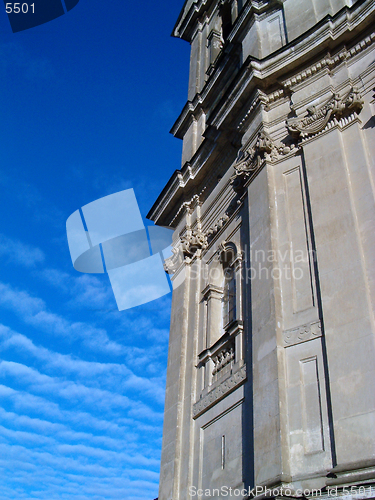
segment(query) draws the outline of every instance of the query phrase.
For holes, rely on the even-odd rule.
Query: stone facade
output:
[[[183,141],[182,165],[171,178],[148,215],[158,225],[175,228],[173,256],[164,264],[173,281],[173,293],[159,500],[195,499],[200,488],[203,498],[225,498],[232,496],[238,498],[265,497],[265,488],[282,488],[279,496],[309,497],[311,489],[321,489],[321,496],[329,498],[344,494],[356,498],[374,498],[375,468],[375,48],[375,0],[186,0],[172,34],[191,43],[189,98],[171,132]]]

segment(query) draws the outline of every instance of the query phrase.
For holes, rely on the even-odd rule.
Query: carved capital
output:
[[[200,230],[193,231],[189,230],[187,234],[181,238],[181,243],[183,255],[186,257],[192,258],[198,250],[204,250],[208,244],[206,235]]]
[[[273,161],[281,155],[288,154],[295,148],[294,144],[287,145],[274,141],[265,131],[261,131],[258,135],[257,139],[253,147],[249,150],[245,152],[240,150],[236,163],[234,166],[235,171],[233,176],[231,178],[231,185],[235,192],[240,193],[243,191],[245,183],[252,173],[259,169],[265,159]]]
[[[264,159],[265,153],[270,153],[272,150],[272,140],[266,132],[262,131],[258,135],[257,139],[253,147],[249,150],[245,152],[240,150],[235,166],[234,165],[235,172],[231,179],[231,183],[234,191],[239,192],[243,189],[243,186],[250,174],[258,169]]]

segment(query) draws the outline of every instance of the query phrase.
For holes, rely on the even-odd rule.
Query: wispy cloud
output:
[[[101,350],[116,355],[124,354],[124,347],[116,342],[110,340],[107,333],[104,329],[97,328],[87,323],[70,321],[58,314],[49,311],[44,301],[40,298],[32,296],[27,291],[18,290],[7,284],[0,283],[0,305],[11,310],[21,317],[23,321],[36,327],[55,335],[62,336],[69,340],[79,340],[92,350]]]
[[[68,305],[77,308],[83,308],[95,311],[117,310],[115,299],[107,276],[98,277],[94,275],[86,274],[80,274],[76,273],[73,275],[61,270],[54,268],[45,268],[38,271],[38,276],[57,289],[69,296]]]
[[[36,247],[31,246],[21,242],[15,239],[12,239],[0,233],[0,256],[7,258],[11,262],[25,266],[30,268],[34,267],[45,260],[45,256],[43,251]]]
[[[21,334],[0,323],[0,400],[0,482],[1,500],[27,499],[58,500],[69,498],[76,500],[149,500],[155,497],[158,485],[165,381],[165,361],[168,332],[165,326],[169,313],[169,299],[147,304],[143,308],[122,314],[112,308],[115,303],[109,282],[97,276],[76,274],[43,266],[47,259],[42,250],[0,235],[0,255],[16,264],[27,268],[42,290],[51,290],[51,300],[59,298],[59,304],[51,309],[51,304],[40,295],[4,282],[0,282],[0,308],[13,312],[27,327],[17,326]],[[66,353],[67,346],[80,346],[75,355]],[[88,320],[82,311],[92,310]]]
[[[69,355],[57,353],[41,346],[37,346],[25,336],[15,332],[0,324],[0,351],[4,352],[13,349],[26,353],[39,362],[44,374],[40,374],[37,370],[19,363],[4,361],[0,362],[0,375],[5,374],[15,376],[20,384],[23,380],[31,386],[37,386],[39,394],[45,392],[73,399],[78,397],[81,402],[85,400],[89,390],[89,402],[98,398],[97,407],[105,404],[108,409],[114,404],[119,404],[123,407],[133,407],[134,411],[145,410],[150,416],[151,410],[122,397],[118,400],[115,394],[120,395],[125,393],[138,395],[142,393],[142,398],[147,398],[162,406],[164,400],[164,376],[153,377],[149,378],[138,376],[128,367],[124,364],[116,363],[109,363],[91,362],[75,358]],[[58,372],[60,376],[59,379],[52,378],[46,375]],[[155,415],[156,419],[160,419],[160,414]],[[72,382],[72,378],[80,382]]]
[[[138,493],[137,499],[149,499],[157,484],[158,474],[154,471],[135,467],[131,474],[124,472],[124,460],[128,458],[125,453],[115,453],[115,460],[108,455],[102,455],[100,451],[96,452],[80,445],[72,448],[59,447],[52,454],[48,447],[33,449],[20,445],[11,446],[6,443],[0,443],[0,467],[2,471],[0,482],[0,488],[2,492],[2,499],[36,498],[40,500],[48,500],[69,498],[89,500],[130,498]],[[25,483],[29,485],[31,495],[27,495],[16,489]],[[11,483],[15,483],[16,495],[14,489],[7,488],[4,480]]]
[[[120,409],[131,417],[147,414],[150,418],[158,420],[162,418],[162,414],[156,412],[151,408],[139,400],[135,400],[116,391],[111,391],[104,389],[86,385],[60,377],[52,377],[42,373],[35,369],[19,363],[6,361],[0,361],[0,378],[12,379],[33,393],[44,395],[48,395],[51,400],[66,400],[71,404],[75,404],[79,403],[81,407],[88,407],[95,406],[96,411],[104,411],[109,413],[118,409]]]
[[[163,405],[164,397],[164,386],[165,382],[164,375],[159,375],[156,377],[142,377],[135,375],[133,371],[124,364],[116,363],[109,363],[91,362],[80,359],[74,358],[70,355],[62,354],[52,351],[44,347],[35,345],[30,339],[23,335],[13,331],[5,326],[0,324],[0,351],[14,348],[29,355],[42,362],[43,369],[48,372],[54,372],[57,370],[62,374],[73,376],[81,380],[87,380],[94,381],[96,386],[106,387],[115,387],[119,390],[127,390],[142,391],[143,394],[149,396],[159,403]]]
[[[160,445],[155,439],[161,432],[161,414],[157,415],[151,408],[122,394],[111,393],[107,390],[83,385],[59,376],[48,376],[35,369],[14,362],[4,361],[0,363],[0,378],[10,384],[17,384],[18,389],[0,384],[0,396],[2,400],[0,411],[0,490],[3,498],[15,498],[60,499],[68,497],[91,499],[132,498],[138,491],[138,498],[149,499],[157,489]],[[3,337],[13,338],[15,334],[2,326]],[[157,419],[158,428],[141,423]],[[6,347],[15,347],[11,341]],[[144,440],[145,433],[149,436],[147,441]],[[132,415],[133,409],[137,415]],[[13,409],[6,409],[10,405]]]

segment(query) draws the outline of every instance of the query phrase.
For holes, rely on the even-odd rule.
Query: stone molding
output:
[[[373,43],[375,39],[375,32],[373,32],[363,40],[350,49],[344,48],[332,57],[328,52],[324,57],[301,72],[300,72],[284,82],[283,85],[286,90],[289,90],[291,87],[299,84],[306,80],[325,68],[331,70],[343,62],[355,56]]]
[[[329,486],[337,486],[350,483],[357,483],[357,489],[359,484],[368,484],[371,495],[367,496],[370,497],[375,498],[375,488],[373,483],[375,478],[375,459],[367,459],[356,462],[341,464],[330,470],[327,476],[326,484]]]
[[[238,335],[243,332],[243,324],[242,320],[235,320],[227,325],[226,332],[214,345],[209,348],[204,349],[198,356],[198,362],[197,367],[203,366],[203,364],[207,362],[208,359],[214,356],[229,342]]]
[[[237,209],[241,205],[241,201],[237,197],[232,200],[225,212],[223,216],[221,217],[208,229],[206,234],[209,241],[223,228]]]
[[[332,57],[329,52],[321,59],[282,83],[283,87],[271,93],[267,94],[259,90],[258,91],[247,112],[236,128],[240,131],[249,117],[258,104],[263,104],[267,109],[269,105],[283,98],[290,96],[292,92],[292,87],[302,83],[321,71],[326,68],[331,71],[341,63],[350,59],[374,43],[375,39],[375,32],[373,32],[353,47],[349,49],[345,47]]]
[[[230,393],[236,389],[245,382],[247,377],[246,372],[246,365],[243,366],[200,399],[193,405],[193,417],[194,419],[198,417]]]
[[[182,203],[175,216],[172,220],[170,225],[173,226],[173,225],[180,214],[180,213],[184,211],[190,213],[192,213],[195,207],[199,205],[201,203],[200,198],[204,191],[205,191],[205,187],[199,194],[195,194],[195,195],[191,197],[191,199]]]
[[[258,136],[254,145],[247,151],[240,150],[238,156],[237,160],[234,166],[235,173],[231,178],[231,184],[234,191],[238,193],[242,192],[245,183],[247,179],[251,174],[253,172],[259,169],[265,157],[265,153],[270,153],[272,149],[272,140],[268,134],[264,131],[261,131]]]
[[[298,150],[301,141],[309,137],[315,136],[340,120],[349,123],[361,110],[363,106],[363,99],[357,87],[352,87],[343,97],[335,91],[325,103],[307,108],[307,116],[291,118],[285,124],[290,135],[288,144],[274,141],[265,130],[259,131],[254,145],[248,150],[240,150],[234,167],[234,173],[230,180],[233,190],[239,195],[243,194],[247,181],[259,170],[265,161],[275,161],[288,154]],[[209,241],[223,228],[241,203],[237,196],[232,201],[222,217],[204,233],[201,229],[190,231],[181,240],[184,257],[192,258],[198,250],[205,250],[208,246]],[[199,196],[195,195],[190,202],[183,203],[175,217],[175,219],[184,207],[189,212],[195,204],[199,203]]]
[[[237,244],[231,241],[222,240],[219,244],[216,253],[221,264],[224,264],[224,258],[228,253],[232,253],[232,258],[228,264],[231,267],[236,271],[239,269],[244,258],[244,254],[242,250],[238,248]]]
[[[260,104],[267,106],[269,102],[269,96],[260,90],[258,89],[255,97],[251,103],[246,113],[240,122],[237,126],[237,130],[242,130],[247,121],[251,116],[255,108]],[[279,92],[284,93],[284,89]]]
[[[222,298],[223,292],[223,288],[212,284],[210,284],[205,287],[205,289],[201,292],[204,300],[209,300],[213,298],[221,300]]]
[[[294,345],[308,341],[322,336],[321,325],[320,321],[316,321],[311,323],[287,330],[283,331],[283,341],[284,347],[288,347]]]
[[[234,168],[234,173],[231,179],[231,183],[233,190],[237,193],[242,193],[245,187],[247,181],[251,178],[252,174],[259,170],[265,160],[274,161],[298,148],[298,142],[307,137],[315,135],[323,131],[332,120],[346,120],[352,116],[359,113],[363,106],[364,102],[360,93],[356,87],[352,87],[349,91],[342,96],[336,92],[325,102],[317,106],[310,106],[307,110],[308,116],[292,118],[286,121],[286,126],[290,135],[289,144],[284,144],[273,140],[267,132],[263,130],[259,132],[254,145],[247,151],[240,150]]]
[[[268,97],[258,96],[254,97],[270,103],[289,96],[294,86],[303,84],[304,80],[314,78],[322,71],[330,71],[366,50],[375,42],[375,32],[367,34],[353,46],[346,47],[350,42],[344,38],[344,33],[351,31],[353,39],[361,33],[362,26],[367,24],[373,10],[372,0],[365,0],[361,2],[355,2],[352,7],[343,9],[332,17],[328,16],[316,25],[313,44],[310,32],[299,38],[292,49],[288,44],[281,50],[263,60],[252,60],[246,61],[232,84],[232,89],[228,97],[207,122],[206,138],[199,148],[200,153],[184,164],[172,177],[147,216],[161,225],[170,225],[170,214],[165,208],[177,203],[190,184],[195,188],[196,178],[203,175],[203,169],[210,173],[212,165],[208,158],[211,151],[219,144],[222,131],[221,126],[230,112],[244,96],[244,89],[251,88],[251,81],[257,81],[256,87],[264,92],[261,82],[272,81],[278,86]],[[179,132],[184,115],[197,115],[199,109],[206,106],[212,95],[214,87],[219,85],[217,77],[208,80],[201,93],[196,95],[193,100],[188,102],[172,130],[175,135],[180,136]],[[334,54],[327,52],[322,57],[320,49],[328,44],[333,48]],[[237,125],[243,118],[242,114],[235,126],[237,132]],[[247,115],[246,121],[255,113]],[[306,68],[306,62],[314,60],[309,64]],[[203,148],[207,141],[207,151]]]
[[[359,91],[356,87],[352,87],[342,98],[338,93],[334,93],[326,102],[317,106],[311,106],[307,108],[307,116],[300,118],[292,118],[286,121],[286,125],[289,132],[296,139],[302,138],[319,133],[324,130],[330,120],[345,117],[354,113],[360,113],[364,103],[361,95]]]
[[[235,347],[233,339],[232,342],[224,347],[219,353],[212,357],[212,361],[214,366],[212,372],[212,376],[215,377],[220,376],[220,372],[229,364],[233,364],[235,361]]]

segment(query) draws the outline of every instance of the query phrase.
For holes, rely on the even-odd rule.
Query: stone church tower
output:
[[[164,264],[173,282],[173,294],[159,500],[185,500],[194,498],[309,497],[319,488],[321,497],[332,498],[345,494],[354,499],[375,498],[375,52],[375,0],[186,0],[172,34],[191,43],[190,75],[187,101],[171,132],[183,141],[182,165],[170,179],[148,215],[158,225],[174,228],[173,255]]]

